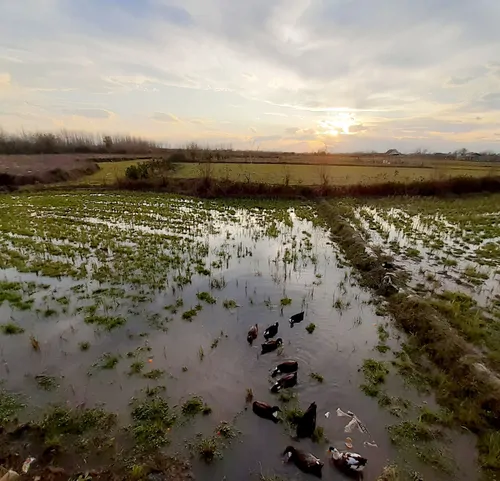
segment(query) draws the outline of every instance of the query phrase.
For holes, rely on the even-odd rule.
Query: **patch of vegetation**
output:
[[[384,362],[373,360],[375,359],[365,359],[363,362],[362,371],[366,379],[369,383],[377,385],[385,382],[386,377],[389,372]]]
[[[197,293],[197,298],[201,301],[203,301],[209,304],[216,304],[216,298],[215,298],[208,292],[201,292]]]
[[[143,361],[135,361],[130,365],[129,374],[128,372],[129,375],[140,374],[142,371],[145,365]]]
[[[104,353],[100,358],[94,365],[94,367],[105,370],[109,370],[114,369],[119,362],[120,358],[120,356],[111,354],[112,353]]]
[[[324,382],[324,378],[321,374],[314,372],[310,374],[310,376],[314,381],[315,379],[318,383],[322,383]]]
[[[102,316],[93,314],[95,315],[89,315],[85,317],[85,322],[89,324],[95,324],[99,326],[104,328],[109,331],[122,326],[126,323],[126,319],[120,316]]]
[[[230,439],[235,438],[239,433],[230,423],[223,421],[216,427],[216,431],[217,435],[223,437],[221,438]]]
[[[280,402],[284,403],[288,403],[292,401],[296,400],[296,394],[285,390],[280,392],[278,398]]]
[[[131,414],[133,423],[130,429],[138,446],[147,450],[155,450],[169,444],[168,433],[175,423],[176,417],[166,400],[156,396],[154,396],[142,401],[136,401]]]
[[[23,410],[26,406],[20,401],[19,397],[1,390],[0,391],[0,428],[5,427],[9,422],[14,421],[18,413]]]
[[[38,340],[32,335],[30,337],[30,343],[32,347],[33,350],[37,352],[40,352],[40,344]]]
[[[198,309],[194,308],[184,312],[182,315],[182,319],[187,321],[191,322],[198,312]]]
[[[198,453],[200,458],[208,464],[212,462],[217,458],[222,458],[222,454],[220,450],[218,440],[214,437],[210,437],[206,438],[201,438],[196,445],[196,449]]]
[[[293,405],[295,406],[288,406],[282,409],[284,418],[290,425],[295,426],[297,425],[299,421],[302,417],[304,413],[297,405]]]
[[[253,391],[251,388],[247,388],[246,390],[246,394],[245,399],[246,403],[251,403],[253,400],[254,396]]]
[[[377,329],[379,340],[381,343],[385,343],[388,339],[389,338],[389,334],[388,332],[382,324],[379,324],[377,328]]]
[[[320,426],[317,426],[314,431],[311,437],[311,440],[315,443],[321,443],[326,442],[324,434],[324,428]]]
[[[202,398],[198,396],[195,396],[185,401],[181,408],[182,414],[186,416],[194,416],[199,413],[209,414],[211,412],[211,408],[205,404]]]
[[[79,348],[81,351],[85,351],[89,350],[90,346],[90,342],[86,341],[83,341],[79,343]]]
[[[64,438],[67,436],[79,436],[87,433],[93,431],[109,432],[116,423],[116,416],[99,408],[87,409],[72,409],[66,406],[56,406],[47,413],[39,425],[45,444],[51,446],[61,446],[65,444]]]
[[[23,328],[12,322],[10,322],[5,324],[1,324],[0,327],[1,330],[4,335],[12,335],[21,334],[25,332],[24,328]]]
[[[157,380],[164,376],[165,375],[165,371],[161,369],[154,369],[150,371],[143,374],[143,377],[153,380]]]
[[[58,388],[59,384],[56,377],[43,374],[41,374],[34,377],[39,387],[44,390],[48,391],[52,391]]]
[[[238,306],[235,300],[231,299],[225,299],[223,303],[223,307],[226,309],[234,309],[238,307]]]
[[[283,307],[288,306],[292,304],[292,299],[287,297],[285,297],[280,300],[280,306]]]
[[[310,334],[312,334],[316,328],[316,325],[313,323],[311,323],[305,327],[306,331]]]

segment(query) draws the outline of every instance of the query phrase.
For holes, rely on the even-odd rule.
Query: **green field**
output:
[[[214,163],[210,164],[186,163],[176,165],[176,169],[172,176],[180,178],[196,178],[210,171],[210,176],[216,179],[226,179],[242,182],[253,182],[277,184],[287,183],[297,185],[315,185],[322,184],[325,180],[333,185],[370,184],[394,181],[399,182],[409,182],[417,180],[436,180],[461,176],[480,177],[500,173],[500,166],[482,166],[469,163],[457,164],[440,167],[429,166],[423,167],[405,167],[386,165],[367,166],[345,165],[332,165],[324,166],[312,165],[229,163]],[[78,180],[78,184],[98,185],[115,183],[116,179],[124,176],[126,168],[137,163],[136,161],[112,162],[100,163],[101,171]]]

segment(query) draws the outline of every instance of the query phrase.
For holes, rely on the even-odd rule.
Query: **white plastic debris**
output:
[[[33,457],[28,457],[24,462],[22,466],[22,471],[24,474],[28,473],[29,470],[31,465],[35,460],[35,458]]]
[[[326,418],[328,419],[330,415],[330,412],[326,412],[325,415]]]
[[[378,448],[378,445],[374,442],[370,442],[366,441],[363,443],[365,447],[367,446],[369,447]]]
[[[338,408],[337,411],[337,416],[342,417],[350,417],[351,419],[344,429],[345,433],[351,433],[354,429],[358,429],[361,433],[368,434],[368,430],[364,424],[353,412],[349,411],[347,413]]]

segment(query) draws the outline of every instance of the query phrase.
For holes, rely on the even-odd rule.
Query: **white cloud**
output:
[[[411,150],[417,143],[409,133],[418,125],[418,146],[434,145],[449,150],[461,142],[482,142],[485,149],[497,146],[498,138],[488,124],[499,108],[500,72],[498,57],[500,38],[494,19],[500,17],[500,3],[487,1],[452,0],[415,2],[408,0],[342,0],[327,2],[319,0],[249,0],[243,4],[228,0],[111,0],[104,2],[96,0],[25,0],[0,3],[0,73],[0,93],[3,111],[13,114],[12,127],[22,128],[28,118],[41,129],[70,112],[86,113],[87,120],[104,120],[117,129],[163,133],[157,130],[161,123],[176,124],[171,143],[196,136],[200,142],[215,139],[214,122],[227,128],[216,135],[242,143],[251,129],[266,133],[266,143],[276,142],[286,128],[313,129],[317,138],[334,137],[337,146],[356,150],[366,142],[391,147],[395,136]],[[489,119],[470,131],[457,121],[469,116]],[[344,115],[355,118],[346,130],[335,120]]]

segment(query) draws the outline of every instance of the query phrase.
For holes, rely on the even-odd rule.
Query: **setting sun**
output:
[[[337,136],[341,134],[346,135],[350,133],[349,130],[350,127],[356,124],[356,122],[352,114],[346,112],[344,113],[337,113],[334,117],[324,120],[319,121],[320,133],[326,135],[333,136]]]

